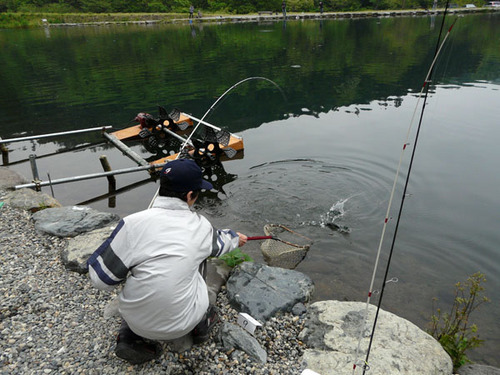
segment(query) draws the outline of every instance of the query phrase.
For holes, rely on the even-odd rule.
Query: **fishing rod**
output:
[[[396,224],[386,268],[376,312],[369,343],[363,367],[363,375],[369,368],[368,361],[372,344],[385,287],[387,283],[388,273],[396,239],[409,181],[411,170],[413,163],[426,104],[431,77],[438,57],[452,29],[456,22],[456,18],[449,28],[442,42],[440,43],[449,2],[447,1],[437,42],[433,60],[426,76],[416,104],[403,146],[392,189],[380,239],[375,263],[367,299],[363,324],[360,329],[358,344],[356,351],[355,363],[353,365],[353,375],[357,367],[362,337],[363,329],[367,318],[370,301],[373,294],[373,288],[376,274],[381,253],[381,249],[385,234],[397,182],[404,153],[408,145],[409,136],[422,95],[425,91],[424,98],[413,149],[409,165]]]
[[[283,93],[280,87],[276,83],[269,79],[264,77],[249,77],[238,82],[232,86],[221,95],[212,105],[198,122],[194,129],[181,147],[181,151],[186,147],[192,136],[196,131],[200,125],[200,124],[204,123],[204,120],[216,105],[231,91],[238,86],[250,80],[261,79],[269,82],[276,86],[279,90]],[[180,156],[180,151],[179,154]]]
[[[233,85],[222,94],[211,106],[204,114],[201,119],[197,119],[189,115],[187,116],[199,123],[195,126],[193,130],[182,145],[179,152],[175,158],[178,159],[182,151],[191,140],[192,137],[200,125],[201,124],[206,124],[205,119],[215,106],[231,91],[238,86],[248,81],[257,79],[264,80],[271,83],[276,87],[277,87],[284,97],[282,89],[273,81],[267,78],[263,77],[249,77],[240,81]],[[148,207],[150,209],[153,205],[154,201],[157,197],[159,193],[159,189],[158,188],[155,194]]]

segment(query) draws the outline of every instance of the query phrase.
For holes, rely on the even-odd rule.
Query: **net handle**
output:
[[[277,239],[271,236],[254,236],[252,237],[247,237],[247,240],[258,240],[273,239]]]
[[[247,240],[266,240],[268,239],[278,241],[290,246],[297,248],[302,248],[303,246],[298,245],[284,240],[273,236],[254,236],[252,237],[247,237]]]

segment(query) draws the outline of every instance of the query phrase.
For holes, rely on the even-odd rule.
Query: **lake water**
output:
[[[365,301],[397,165],[422,84],[433,57],[441,18],[416,17],[233,24],[59,28],[0,31],[1,58],[0,63],[0,136],[6,138],[107,125],[125,128],[139,111],[156,114],[158,104],[182,110],[201,118],[219,96],[234,84],[249,77],[264,77],[276,83],[254,78],[238,86],[214,107],[206,120],[243,136],[245,145],[244,157],[226,162],[216,177],[220,192],[204,195],[197,206],[217,226],[229,226],[250,235],[261,235],[264,223],[282,223],[315,240],[298,270],[312,277],[316,285],[315,300],[330,299]],[[478,324],[480,337],[486,340],[484,346],[471,353],[472,360],[500,367],[500,249],[499,212],[500,160],[500,13],[459,17],[435,67],[389,273],[400,281],[386,285],[382,307],[425,327],[432,312],[432,298],[437,296],[444,311],[450,308],[455,284],[477,271],[487,274],[486,294],[493,301],[472,314],[472,321]],[[100,172],[99,156],[106,154],[114,170],[135,165],[108,144],[42,157],[72,147],[101,140],[99,133],[9,144],[11,168],[31,178],[28,154],[37,153],[39,174],[43,180]],[[64,206],[85,202],[93,208],[125,215],[147,208],[158,186],[142,172],[117,176],[118,188],[134,185],[116,198],[116,207],[108,207],[108,199],[93,199],[108,192],[106,178],[54,186],[54,195]],[[415,138],[416,122],[410,132],[409,150],[404,156],[376,279],[376,289],[380,289]],[[259,244],[252,241],[243,249],[257,260],[262,261]],[[345,232],[330,229],[328,223],[350,228]],[[145,148],[137,144],[131,148],[147,157]],[[446,19],[447,28],[455,18]]]

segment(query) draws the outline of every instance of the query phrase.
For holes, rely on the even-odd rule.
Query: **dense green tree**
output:
[[[190,5],[194,6],[196,11],[225,12],[240,14],[255,13],[263,10],[277,12],[281,12],[281,0],[154,0],[0,0],[0,12],[42,12],[59,13],[78,12],[101,13],[141,13],[188,12]],[[324,0],[324,11],[350,11],[376,9],[408,9],[421,8],[428,9],[432,7],[434,0]],[[319,0],[286,0],[288,12],[317,12],[319,8]],[[476,1],[478,6],[483,5],[486,0],[455,0],[458,5],[463,6],[467,3]],[[445,0],[440,0],[437,5],[442,8],[445,4]]]

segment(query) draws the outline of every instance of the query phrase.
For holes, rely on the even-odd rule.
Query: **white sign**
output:
[[[320,374],[309,369],[306,369],[302,371],[301,375],[320,375]]]
[[[247,331],[253,335],[257,327],[262,326],[262,324],[258,322],[258,321],[248,314],[244,313],[239,313],[237,323]]]

